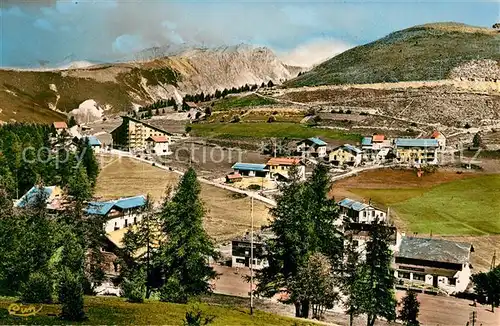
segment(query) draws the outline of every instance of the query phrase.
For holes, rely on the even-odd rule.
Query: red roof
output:
[[[55,129],[66,129],[68,128],[66,122],[54,122],[53,125]]]
[[[431,138],[432,138],[434,139],[439,137],[441,134],[439,131],[436,130],[432,133]]]
[[[374,142],[383,142],[385,140],[385,136],[383,135],[373,135],[372,140]]]
[[[243,177],[240,174],[236,173],[235,174],[231,174],[227,175],[227,178],[231,180],[234,179],[239,179]]]
[[[300,163],[300,159],[298,158],[271,158],[267,163],[267,165],[273,165],[271,166],[282,165],[297,165]]]
[[[148,138],[152,139],[154,142],[159,143],[164,143],[169,141],[167,137],[165,136],[152,136]]]

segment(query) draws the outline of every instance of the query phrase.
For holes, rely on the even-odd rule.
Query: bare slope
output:
[[[310,71],[287,83],[289,87],[338,84],[352,84],[386,82],[430,80],[436,80],[448,78],[452,69],[472,60],[489,59],[500,61],[500,38],[498,32],[492,29],[482,28],[453,23],[439,23],[417,26],[392,33],[385,37],[374,42],[353,48],[319,65]]]
[[[213,50],[196,49],[185,52],[177,56],[161,58],[151,61],[101,65],[71,70],[37,71],[0,70],[0,121],[35,121],[48,122],[60,119],[64,116],[53,111],[67,112],[78,107],[84,100],[93,99],[103,107],[107,107],[114,112],[130,110],[133,104],[144,105],[161,98],[175,97],[180,100],[182,94],[200,92],[213,92],[217,89],[221,89],[263,82],[284,80],[296,75],[295,70],[281,63],[271,51],[265,48],[252,48],[247,45]]]

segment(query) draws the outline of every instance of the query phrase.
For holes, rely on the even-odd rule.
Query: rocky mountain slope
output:
[[[64,118],[64,113],[76,109],[86,100],[95,100],[101,109],[110,112],[128,111],[135,105],[144,105],[162,98],[175,97],[180,101],[184,94],[192,94],[202,91],[210,93],[227,88],[270,81],[279,82],[296,76],[300,68],[287,66],[280,62],[273,52],[266,48],[253,48],[249,46],[241,46],[219,48],[214,50],[200,49],[188,50],[174,56],[155,59],[151,61],[142,61],[114,64],[106,64],[75,69],[46,71],[0,70],[0,121],[39,121],[48,122]]]
[[[471,72],[473,80],[477,78],[478,73],[483,80],[490,78],[484,72],[500,62],[500,33],[494,29],[475,27],[454,23],[438,23],[418,26],[395,32],[383,38],[371,43],[353,48],[319,65],[310,71],[286,83],[289,87],[341,84],[353,84],[406,81],[435,80],[458,77],[462,79],[468,79],[468,75],[463,77],[463,71],[472,68],[478,68],[479,72]],[[486,60],[486,63],[467,65],[472,60]],[[461,65],[465,69],[453,70]]]

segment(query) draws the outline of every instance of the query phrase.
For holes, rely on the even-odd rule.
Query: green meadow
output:
[[[410,231],[426,234],[455,235],[477,235],[500,234],[500,175],[484,175],[474,178],[459,180],[427,188],[376,189],[348,189],[352,192],[365,198],[371,198],[373,202],[388,206],[394,211]]]

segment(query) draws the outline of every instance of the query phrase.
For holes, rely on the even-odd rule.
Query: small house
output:
[[[244,177],[246,176],[249,177],[255,177],[270,178],[270,175],[269,170],[266,165],[267,164],[244,163],[238,162],[233,165],[232,168],[233,169],[235,174],[239,174]]]
[[[396,156],[400,163],[415,164],[421,164],[425,163],[430,164],[437,164],[437,153],[439,146],[438,140],[434,139],[418,139],[402,138],[398,138],[395,142],[396,152]]]
[[[357,166],[361,163],[362,159],[362,150],[354,146],[347,144],[338,147],[332,150],[329,155],[329,162],[337,166],[344,166],[344,165],[353,167]]]
[[[170,140],[170,136],[152,136],[146,139],[146,144],[147,150],[151,153],[159,156],[168,155],[172,154],[169,149]]]
[[[444,151],[446,148],[446,137],[440,132],[436,130],[431,134],[431,137],[429,138],[437,140],[438,142],[439,147],[437,148],[441,151]]]
[[[250,267],[251,261],[251,245],[252,241],[250,232],[247,232],[244,236],[238,237],[232,240],[231,246],[232,262],[232,267]],[[252,264],[254,269],[261,269],[268,266],[268,262],[265,256],[265,242],[273,236],[270,232],[264,232],[260,230],[255,232],[254,231],[253,246],[253,260]]]
[[[460,242],[431,238],[427,238],[409,237],[403,236],[399,247],[395,255],[395,275],[401,285],[419,287],[431,287],[449,294],[457,293],[466,290],[470,280],[471,273],[470,256],[474,249],[470,243]]]
[[[58,211],[64,210],[65,206],[64,191],[58,186],[45,186],[41,187],[36,185],[29,190],[19,199],[14,202],[14,207],[19,208],[27,208],[36,204],[40,200],[45,200],[47,209],[49,213],[55,213]]]
[[[226,176],[226,183],[234,183],[242,181],[242,176],[238,173],[232,173],[227,175]]]
[[[272,178],[278,178],[289,179],[289,172],[292,166],[296,167],[298,175],[301,180],[305,179],[305,167],[299,158],[271,158],[267,163],[267,167],[268,167]]]
[[[146,204],[146,197],[141,195],[132,197],[122,198],[115,200],[99,202],[89,202],[85,212],[88,215],[97,215],[106,217],[105,230],[108,233],[124,228],[126,228],[136,223],[141,220],[144,208]]]
[[[53,123],[53,127],[57,135],[60,135],[68,129],[67,123],[63,121],[58,121],[60,122],[55,122]]]
[[[88,144],[92,149],[94,152],[95,153],[99,153],[101,149],[102,145],[100,141],[97,137],[93,136],[87,136],[89,137],[85,137],[86,142],[88,139]]]
[[[310,137],[312,138],[305,139],[297,143],[296,152],[303,156],[325,157],[327,153],[327,143],[319,138],[315,137]]]
[[[381,222],[387,222],[387,213],[382,210],[377,208],[370,204],[366,204],[358,201],[353,200],[349,198],[345,198],[338,202],[340,209],[340,219],[346,219],[346,218],[352,222],[359,223],[371,223],[377,220]]]

